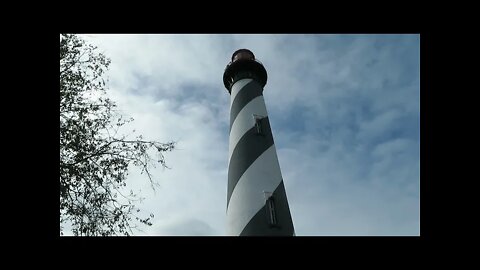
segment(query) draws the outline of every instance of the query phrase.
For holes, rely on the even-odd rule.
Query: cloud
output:
[[[181,217],[179,218],[173,218],[170,220],[165,220],[161,223],[157,223],[151,230],[152,234],[147,234],[145,235],[162,236],[189,236],[193,235],[198,236],[210,236],[215,235],[212,227],[205,222],[198,219]]]

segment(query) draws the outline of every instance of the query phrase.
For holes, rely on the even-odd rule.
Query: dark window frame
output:
[[[271,196],[266,200],[267,212],[269,223],[269,225],[272,227],[278,227],[278,220],[275,207],[275,200],[273,196]]]
[[[261,136],[265,136],[263,125],[263,120],[265,117],[266,116],[255,115],[255,114],[253,115],[254,119],[254,125],[256,129],[256,134]]]

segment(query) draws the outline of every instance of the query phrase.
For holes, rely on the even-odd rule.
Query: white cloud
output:
[[[163,220],[163,223],[158,223],[150,230],[151,232],[144,235],[161,236],[193,236],[191,235],[200,236],[210,236],[215,235],[213,228],[205,222],[195,218],[176,217],[168,220]]]

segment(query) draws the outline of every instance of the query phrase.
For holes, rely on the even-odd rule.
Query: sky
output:
[[[146,139],[164,142],[177,141],[176,150],[164,154],[169,169],[158,168],[152,171],[161,186],[153,191],[145,175],[141,175],[139,169],[132,167],[127,182],[130,188],[145,198],[138,208],[155,216],[150,227],[144,226],[134,235],[185,236],[226,236],[226,214],[229,120],[229,95],[223,84],[223,72],[234,51],[241,48],[249,48],[264,65],[269,75],[264,95],[295,230],[296,236],[395,236],[420,234],[420,119],[420,35],[280,35],[180,34],[176,35],[154,34],[145,35],[87,34],[81,36],[112,60],[108,73],[108,94],[117,104],[121,112],[136,119],[127,126]]]

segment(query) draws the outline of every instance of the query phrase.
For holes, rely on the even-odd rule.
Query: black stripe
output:
[[[262,95],[262,87],[254,80],[245,85],[235,97],[232,103],[232,105],[230,111],[230,131],[231,129],[235,119],[244,106],[248,104],[250,101],[259,96]]]
[[[275,210],[277,221],[277,226],[271,226],[269,222],[269,217],[266,209],[266,205],[263,206],[248,223],[245,227],[240,234],[240,236],[293,236],[294,230],[293,223],[285,191],[283,180],[281,182],[273,193],[275,204]]]
[[[262,118],[262,131],[263,135],[257,134],[257,130],[254,126],[246,132],[238,142],[233,150],[229,165],[228,174],[227,208],[233,190],[240,178],[244,173],[259,156],[274,144],[273,138],[268,117]],[[252,120],[252,127],[253,125],[253,118]]]

